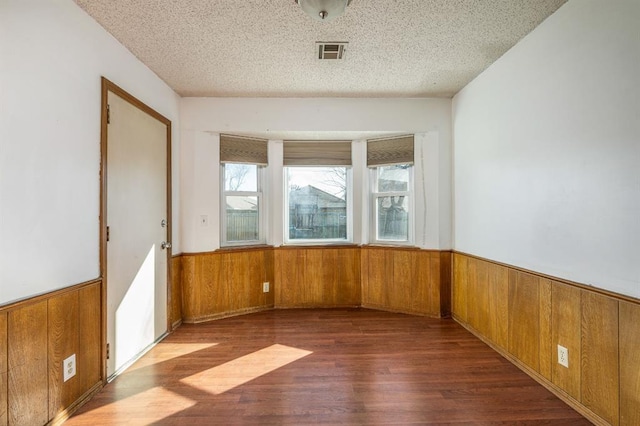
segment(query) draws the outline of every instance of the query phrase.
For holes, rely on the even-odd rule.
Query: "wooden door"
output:
[[[106,158],[106,226],[106,338],[109,349],[107,363],[107,377],[112,376],[126,366],[167,331],[167,284],[170,249],[166,247],[169,237],[169,230],[167,178],[167,124],[144,111],[117,94],[109,91]]]

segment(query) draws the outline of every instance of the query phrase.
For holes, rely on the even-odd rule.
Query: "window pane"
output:
[[[258,196],[226,196],[226,226],[227,242],[250,241],[254,241],[259,239],[259,225],[258,200]]]
[[[347,169],[343,167],[287,167],[289,210],[289,240],[302,239],[347,239]]]
[[[408,191],[409,185],[409,172],[410,164],[403,164],[399,165],[395,165],[378,167],[378,192]]]
[[[408,196],[382,196],[377,198],[377,216],[378,228],[377,232],[379,241],[380,240],[408,241],[409,232],[408,221]]]
[[[258,183],[257,174],[258,166],[254,164],[225,163],[224,166],[224,183],[225,191],[241,191],[254,192],[258,191]]]

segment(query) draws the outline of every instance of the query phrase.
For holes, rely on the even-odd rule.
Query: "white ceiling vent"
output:
[[[347,48],[348,42],[316,42],[317,56],[319,60],[328,59],[343,59]]]

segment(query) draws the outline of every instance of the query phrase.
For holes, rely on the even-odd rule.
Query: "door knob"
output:
[[[161,244],[161,248],[164,249],[171,248],[172,246],[171,242],[167,242],[163,241]]]

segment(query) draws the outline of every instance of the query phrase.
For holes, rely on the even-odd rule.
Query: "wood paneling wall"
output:
[[[381,247],[366,246],[362,248],[361,260],[362,280],[362,306],[371,308],[438,317],[449,315],[450,303],[449,288],[451,280],[451,270],[450,265],[451,253],[446,252],[422,250],[413,248]]]
[[[435,288],[431,293],[435,298],[438,291],[440,295],[440,317],[449,317],[451,313],[451,307],[452,303],[451,298],[451,289],[453,277],[452,260],[452,252],[448,251],[442,251],[440,254],[440,261],[439,265],[440,271],[440,276],[439,287],[436,292]]]
[[[173,330],[179,326],[182,321],[182,256],[174,256],[171,260],[171,280],[170,297],[169,322],[171,325],[170,329]]]
[[[182,272],[180,278],[183,292],[182,317],[185,322],[198,322],[251,311],[271,308],[328,307],[362,306],[378,309],[440,317],[449,315],[451,304],[450,294],[452,253],[448,252],[422,250],[414,248],[358,246],[293,247],[241,249],[182,255],[180,267]],[[271,293],[262,293],[262,284],[265,280],[271,283]]]
[[[593,289],[455,252],[453,261],[452,312],[454,318],[558,395],[596,424],[625,425],[640,425],[640,303]],[[569,349],[569,369],[559,365],[557,361],[557,344]]]
[[[360,282],[360,248],[356,246],[342,247],[282,247],[275,250],[275,307],[280,308],[309,307],[327,307],[360,306],[361,295]]]
[[[9,424],[32,425],[43,425],[49,420],[48,408],[47,339],[47,300],[38,303],[30,304],[19,309],[8,313],[8,378],[9,386],[8,395],[9,405],[8,409],[9,419]]]
[[[4,307],[0,309],[0,387],[0,425],[41,425],[62,419],[85,398],[102,385],[101,366],[101,283],[96,281],[62,290]],[[62,366],[63,360],[76,353],[76,375],[64,383]]]
[[[58,379],[63,377],[63,360],[67,357],[78,352],[79,323],[78,322],[79,313],[78,292],[71,292],[52,299],[48,301],[48,330],[49,388],[51,392],[49,399],[49,418],[53,418],[57,412],[70,405],[77,397],[78,380],[71,380],[67,382]]]
[[[194,323],[237,314],[271,308],[274,306],[273,259],[273,248],[253,248],[240,250],[223,250],[205,253],[183,255],[181,259],[182,321],[189,323]],[[270,293],[263,293],[263,282],[271,282]]]
[[[588,291],[582,291],[582,303],[581,352],[582,358],[581,373],[581,389],[582,395],[581,402],[587,407],[613,425],[617,425],[619,420],[619,367],[618,322],[619,316],[617,300]]]
[[[640,305],[620,301],[619,308],[619,356],[620,370],[619,374],[620,380],[620,425],[640,425]]]
[[[79,389],[76,389],[76,394],[78,398],[86,396],[95,387],[102,384],[102,354],[101,319],[101,283],[97,283],[78,289],[79,309],[78,320],[79,324],[77,365]]]
[[[540,319],[540,284],[535,276],[514,271],[509,272],[509,299],[508,309],[510,318],[508,344],[508,351],[534,370],[540,373],[540,341],[542,337]],[[475,298],[473,292],[469,291],[469,300],[473,301],[467,306],[470,311],[481,309],[483,301]],[[488,287],[486,282],[479,282],[477,286],[481,288]],[[469,266],[486,262],[477,262],[471,261]],[[482,328],[475,326],[476,330],[481,332]]]
[[[552,341],[569,349],[569,366],[580,366],[582,358],[581,353],[581,290],[572,286],[554,282],[552,289]],[[566,368],[558,363],[557,350],[553,351],[552,365],[552,381],[577,401],[581,401],[581,368]]]

